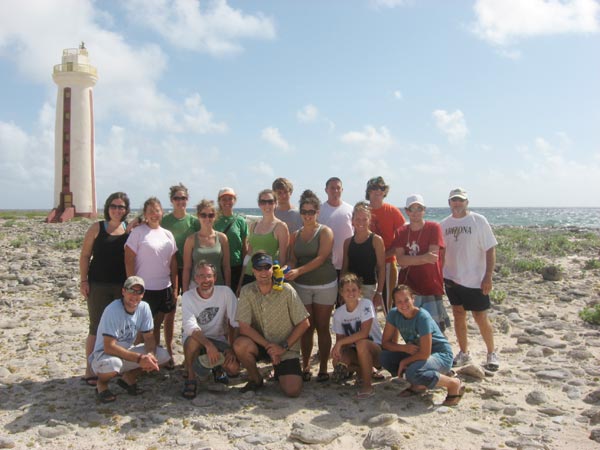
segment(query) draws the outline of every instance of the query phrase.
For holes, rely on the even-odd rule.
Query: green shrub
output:
[[[592,324],[600,325],[600,304],[596,304],[595,306],[591,307],[586,307],[582,309],[579,313],[580,318],[585,321]]]
[[[71,239],[54,244],[53,248],[60,250],[73,250],[78,249],[82,246],[83,238],[78,238],[76,239]]]
[[[600,260],[595,259],[591,259],[586,261],[583,267],[584,270],[591,270],[600,269]]]
[[[541,259],[537,258],[531,259],[519,259],[514,262],[513,268],[515,272],[524,272],[529,271],[537,273],[541,273],[542,269],[547,265],[545,261]]]
[[[18,238],[11,241],[10,244],[13,248],[19,248],[24,247],[26,243],[26,239],[22,238]]]
[[[502,290],[497,290],[495,289],[490,292],[489,297],[490,295],[490,299],[493,303],[500,304],[504,302],[507,296],[506,292]]]

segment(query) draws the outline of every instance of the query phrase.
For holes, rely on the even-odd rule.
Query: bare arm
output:
[[[230,257],[229,244],[227,236],[223,233],[217,232],[220,242],[222,249],[223,258],[222,259],[222,268],[224,277],[224,281],[226,286],[231,287],[231,274]]]
[[[126,273],[127,277],[134,276],[135,274],[136,253],[127,245],[125,245],[125,249],[124,253]]]
[[[171,256],[170,265],[170,275],[171,283],[173,291],[174,299],[175,303],[177,301],[178,285],[178,272],[177,253],[175,253]]]
[[[418,347],[413,344],[399,344],[398,342],[399,332],[397,328],[390,323],[386,323],[384,329],[382,339],[382,347],[383,349],[395,352],[404,352],[410,354],[414,354],[418,351]]]
[[[249,324],[241,321],[239,321],[239,335],[245,336],[249,338],[254,342],[259,345],[266,348],[270,343],[257,331]]]
[[[492,288],[492,275],[495,267],[496,255],[495,247],[492,247],[486,251],[486,269],[484,277],[481,284],[482,294],[487,295],[491,292]]]
[[[398,372],[398,376],[401,376],[402,374],[410,364],[416,361],[423,360],[427,360],[431,354],[432,342],[432,334],[431,333],[424,335],[419,338],[419,344],[417,352],[408,357],[400,361]]]
[[[89,267],[92,255],[93,245],[96,238],[99,232],[99,221],[90,226],[85,235],[82,246],[79,260],[80,278],[80,291],[83,296],[87,298],[89,294],[89,286],[88,275]]]
[[[287,263],[288,257],[288,249],[290,238],[289,231],[287,225],[283,222],[279,222],[275,227],[274,231],[278,241],[279,247],[279,262],[282,267]]]
[[[349,260],[348,249],[352,239],[352,237],[348,237],[344,242],[343,249],[343,260],[341,272],[341,276],[348,272]]]
[[[407,266],[416,266],[426,264],[434,264],[438,262],[439,256],[439,245],[430,245],[427,253],[412,256],[410,255],[406,255],[405,250],[403,247],[396,248],[396,257],[399,264],[404,267]]]
[[[380,236],[375,234],[373,237],[373,243],[376,255],[377,263],[377,291],[373,299],[375,304],[383,305],[383,301],[382,294],[378,294],[383,290],[385,284],[386,274],[385,252],[383,239]]]
[[[301,339],[302,335],[309,329],[310,325],[308,317],[307,317],[296,325],[286,340],[289,347],[293,346],[297,341]],[[266,347],[268,353],[271,357],[274,363],[277,364],[281,357],[287,350],[283,348],[280,344],[284,343],[269,343]]]
[[[182,291],[186,293],[189,288],[190,280],[193,261],[192,260],[192,255],[194,244],[194,240],[195,232],[186,238],[184,245],[183,258],[182,281]]]
[[[104,351],[105,353],[127,361],[138,363],[143,370],[148,371],[159,370],[156,358],[154,354],[156,347],[156,345],[152,331],[142,334],[144,341],[146,354],[139,354],[119,346],[116,339],[111,336],[104,336]]]
[[[322,226],[322,229],[319,235],[319,248],[317,256],[303,266],[290,270],[285,277],[288,280],[292,281],[300,276],[313,270],[321,266],[331,253],[333,246],[333,233],[330,228],[326,226]]]

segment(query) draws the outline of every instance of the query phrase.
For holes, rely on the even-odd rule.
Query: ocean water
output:
[[[537,207],[499,208],[471,208],[470,209],[485,216],[491,225],[498,226],[506,225],[511,226],[540,227],[567,227],[600,228],[600,208],[551,208]],[[449,208],[432,208],[427,208],[425,219],[438,222],[450,214]],[[261,215],[259,208],[236,208],[236,212],[247,215]],[[400,210],[404,213],[404,209],[400,206]]]

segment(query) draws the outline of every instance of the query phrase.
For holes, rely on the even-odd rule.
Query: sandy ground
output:
[[[376,448],[443,449],[483,449],[506,448],[585,449],[600,448],[600,435],[597,442],[589,437],[600,433],[600,328],[585,323],[577,316],[582,307],[599,300],[600,272],[582,270],[584,260],[598,255],[576,255],[556,261],[567,269],[562,281],[547,282],[534,273],[495,277],[495,289],[506,291],[508,297],[491,311],[502,366],[496,373],[482,371],[486,351],[472,319],[469,334],[475,364],[460,375],[468,389],[458,408],[441,407],[446,392],[437,389],[421,396],[399,398],[402,384],[389,377],[376,385],[375,397],[357,401],[354,379],[342,386],[314,381],[306,383],[300,399],[285,399],[273,383],[257,393],[240,394],[239,389],[245,382],[243,377],[233,380],[227,392],[201,391],[193,402],[180,397],[183,381],[180,370],[156,372],[141,379],[140,386],[146,391],[139,397],[128,397],[116,384],[110,388],[120,395],[115,403],[106,405],[95,402],[94,391],[80,380],[84,370],[84,343],[88,325],[86,304],[78,291],[78,250],[55,249],[56,244],[82,237],[90,222],[83,221],[60,225],[30,219],[0,220],[0,441],[0,448],[30,448],[151,449],[155,448],[272,449],[313,448],[333,449]],[[182,360],[180,339],[176,341],[177,363]],[[456,350],[452,328],[446,332]]]

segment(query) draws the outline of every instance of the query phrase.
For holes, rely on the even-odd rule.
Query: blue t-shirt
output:
[[[432,346],[431,353],[450,353],[452,356],[452,349],[447,339],[440,330],[439,327],[428,312],[421,307],[413,319],[406,319],[395,307],[389,311],[387,318],[387,322],[391,324],[397,328],[405,342],[418,345],[420,337],[428,334],[432,334]]]
[[[145,333],[153,330],[153,320],[151,310],[149,304],[142,300],[133,314],[128,313],[124,307],[122,299],[116,299],[107,306],[102,315],[98,328],[94,352],[100,351],[104,351],[104,336],[109,336],[116,339],[118,345],[124,348],[132,347],[138,332]]]

